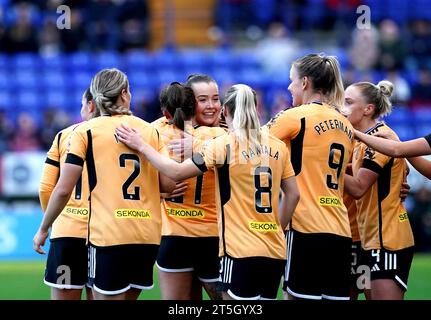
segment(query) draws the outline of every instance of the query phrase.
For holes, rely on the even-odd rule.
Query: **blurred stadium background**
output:
[[[290,104],[291,98],[287,91],[290,63],[296,58],[309,52],[323,52],[337,56],[342,67],[345,84],[361,80],[377,81],[386,78],[395,84],[394,111],[386,120],[404,141],[431,133],[431,8],[429,0],[140,0],[52,0],[44,1],[0,0],[0,299],[49,299],[49,290],[42,282],[45,257],[38,256],[32,249],[32,238],[41,219],[41,211],[37,201],[38,184],[45,155],[57,131],[79,120],[80,101],[83,92],[88,86],[93,75],[101,68],[116,67],[126,72],[131,84],[133,113],[150,122],[159,116],[158,91],[164,85],[174,81],[185,81],[189,74],[198,72],[212,75],[219,83],[221,95],[231,83],[247,83],[259,92],[259,110],[263,123],[277,112]],[[418,250],[413,265],[407,299],[431,299],[431,183],[413,170],[408,179],[412,189],[407,202]],[[56,12],[59,5],[67,5],[71,10],[71,29],[58,29],[57,23],[63,12]],[[371,26],[367,29],[357,29],[357,21],[363,12],[356,11],[361,4],[370,7]],[[156,290],[143,298],[159,299],[159,294]]]

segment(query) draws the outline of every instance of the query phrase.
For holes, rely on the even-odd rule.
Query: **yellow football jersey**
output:
[[[350,228],[351,232],[352,242],[356,242],[360,241],[360,237],[358,228],[357,217],[357,213],[356,200],[348,194],[345,192],[343,197],[343,201],[347,209],[349,218]]]
[[[87,233],[88,215],[89,211],[88,206],[88,199],[89,193],[86,166],[84,165],[82,174],[76,185],[68,202],[61,213],[54,222],[51,231],[51,239],[62,237],[66,237],[87,238]],[[72,133],[80,124],[75,124],[60,131],[56,136],[50,149],[47,154],[47,158],[43,170],[40,185],[42,190],[53,190],[57,182],[61,169],[65,162],[69,140]],[[40,200],[43,211],[45,211],[50,197],[50,193],[44,193],[40,192]]]
[[[144,156],[130,149],[118,140],[115,134],[115,129],[123,123],[139,131],[145,142],[157,150],[162,150],[163,146],[157,131],[145,121],[133,116],[119,115],[117,116],[102,116],[88,121],[77,128],[71,136],[70,147],[66,162],[81,165],[86,161],[90,193],[88,238],[90,243],[95,246],[109,246],[127,244],[159,244],[161,235],[160,192],[158,171],[148,162]]]
[[[186,179],[188,187],[184,195],[180,197],[165,199],[162,204],[162,235],[169,235],[193,237],[203,237],[218,236],[217,217],[215,194],[215,176],[213,171],[209,171],[200,176]],[[226,133],[223,129],[216,127],[207,127],[203,126],[195,128],[187,128],[188,133],[191,134],[196,141],[201,141],[215,138]],[[158,129],[163,141],[166,145],[171,139],[178,139],[182,137],[183,131],[170,124],[167,120],[154,122],[153,124]],[[179,162],[184,160],[170,152],[170,157]]]
[[[193,157],[193,161],[202,171],[209,170],[215,170],[217,185],[217,201],[219,218],[220,256],[228,255],[235,258],[239,258],[259,256],[280,259],[286,259],[286,245],[283,232],[278,219],[279,194],[281,181],[295,175],[289,159],[289,153],[284,143],[266,132],[262,132],[261,143],[257,146],[239,143],[234,133],[227,134],[206,142],[203,146],[201,152]]]
[[[404,159],[400,158],[392,158],[377,152],[363,143],[358,143],[355,147],[353,158],[353,175],[356,176],[360,168],[365,168],[371,170],[379,175],[378,179],[364,195],[362,198],[356,201],[358,212],[357,218],[362,246],[365,250],[378,249],[384,248],[388,250],[398,250],[409,247],[414,245],[414,240],[407,212],[399,196],[406,169],[406,164]],[[374,127],[369,129],[366,133],[372,135],[380,131],[390,131],[395,134],[388,126],[379,121]]]
[[[345,170],[350,158],[353,148],[353,128],[349,121],[335,109],[326,104],[315,102],[282,111],[265,126],[273,135],[285,142],[289,149],[293,166],[301,196],[299,203],[292,218],[291,227],[299,232],[308,233],[329,233],[349,237],[351,234],[347,210],[343,202],[344,180]]]

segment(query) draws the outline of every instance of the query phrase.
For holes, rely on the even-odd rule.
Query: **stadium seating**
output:
[[[54,107],[76,114],[80,103],[83,91],[88,87],[94,73],[103,68],[117,67],[125,71],[129,78],[135,102],[151,99],[157,96],[161,87],[173,81],[184,81],[192,73],[206,73],[214,77],[222,89],[233,83],[245,83],[259,90],[266,108],[270,109],[275,101],[275,94],[281,91],[287,92],[289,81],[289,75],[284,73],[274,77],[266,77],[260,62],[250,49],[238,50],[220,48],[215,50],[199,49],[176,50],[168,49],[151,52],[143,51],[133,51],[122,54],[117,52],[79,52],[45,57],[30,53],[23,53],[15,55],[0,54],[0,110],[30,110],[40,114],[46,108]],[[412,111],[407,107],[397,106],[385,120],[400,136],[403,140],[417,137],[431,131],[431,108],[419,108]],[[333,48],[326,53],[338,56],[343,70],[348,67],[349,59],[345,48]],[[401,74],[412,87],[418,80],[417,70],[401,70]],[[372,81],[377,82],[385,77],[385,73],[380,71],[371,71]],[[311,49],[305,49],[297,54],[309,53]],[[365,76],[358,74],[356,82]]]

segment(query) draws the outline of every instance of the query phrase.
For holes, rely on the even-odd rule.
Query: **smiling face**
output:
[[[289,86],[288,85],[288,90],[292,95],[292,105],[294,106],[298,106],[303,104],[303,95],[304,91],[303,84],[303,79],[299,77],[298,71],[297,71],[296,67],[292,66],[290,70],[290,78],[291,82]]]
[[[196,123],[203,126],[217,126],[221,110],[221,105],[219,97],[218,85],[214,82],[205,83],[207,82],[192,83],[192,88],[196,99],[195,120]]]
[[[355,128],[359,128],[361,122],[364,118],[366,109],[368,105],[361,94],[360,90],[354,86],[349,86],[345,91],[345,108],[347,109],[348,113],[347,117],[351,123]]]

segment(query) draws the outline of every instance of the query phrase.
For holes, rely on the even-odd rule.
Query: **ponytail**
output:
[[[375,119],[390,114],[392,110],[392,104],[390,100],[394,87],[390,81],[384,80],[375,85],[369,82],[359,82],[351,85],[357,87],[367,103],[375,105],[375,110],[372,118]]]
[[[225,95],[224,106],[228,108],[230,114],[233,115],[233,121],[232,125],[236,136],[239,142],[249,141],[253,145],[257,145],[261,139],[260,123],[256,108],[257,103],[256,94],[249,86],[242,84],[232,85]]]
[[[334,56],[327,56],[323,54],[309,54],[295,61],[293,65],[297,70],[300,78],[307,76],[312,84],[314,90],[321,93],[325,98],[325,102],[339,109],[341,109],[344,104],[344,88],[341,75],[340,68],[337,58]]]
[[[129,107],[115,105],[123,89],[130,91],[129,84],[126,74],[115,68],[110,69],[105,69],[98,72],[93,78],[91,83],[90,90],[97,108],[102,114],[116,115],[123,114],[128,115],[132,114]]]
[[[177,82],[174,82],[162,89],[160,93],[159,100],[161,105],[161,109],[167,111],[173,118],[170,123],[175,125],[178,129],[184,130],[184,122],[191,119],[195,112],[195,98],[192,89],[181,84]]]

